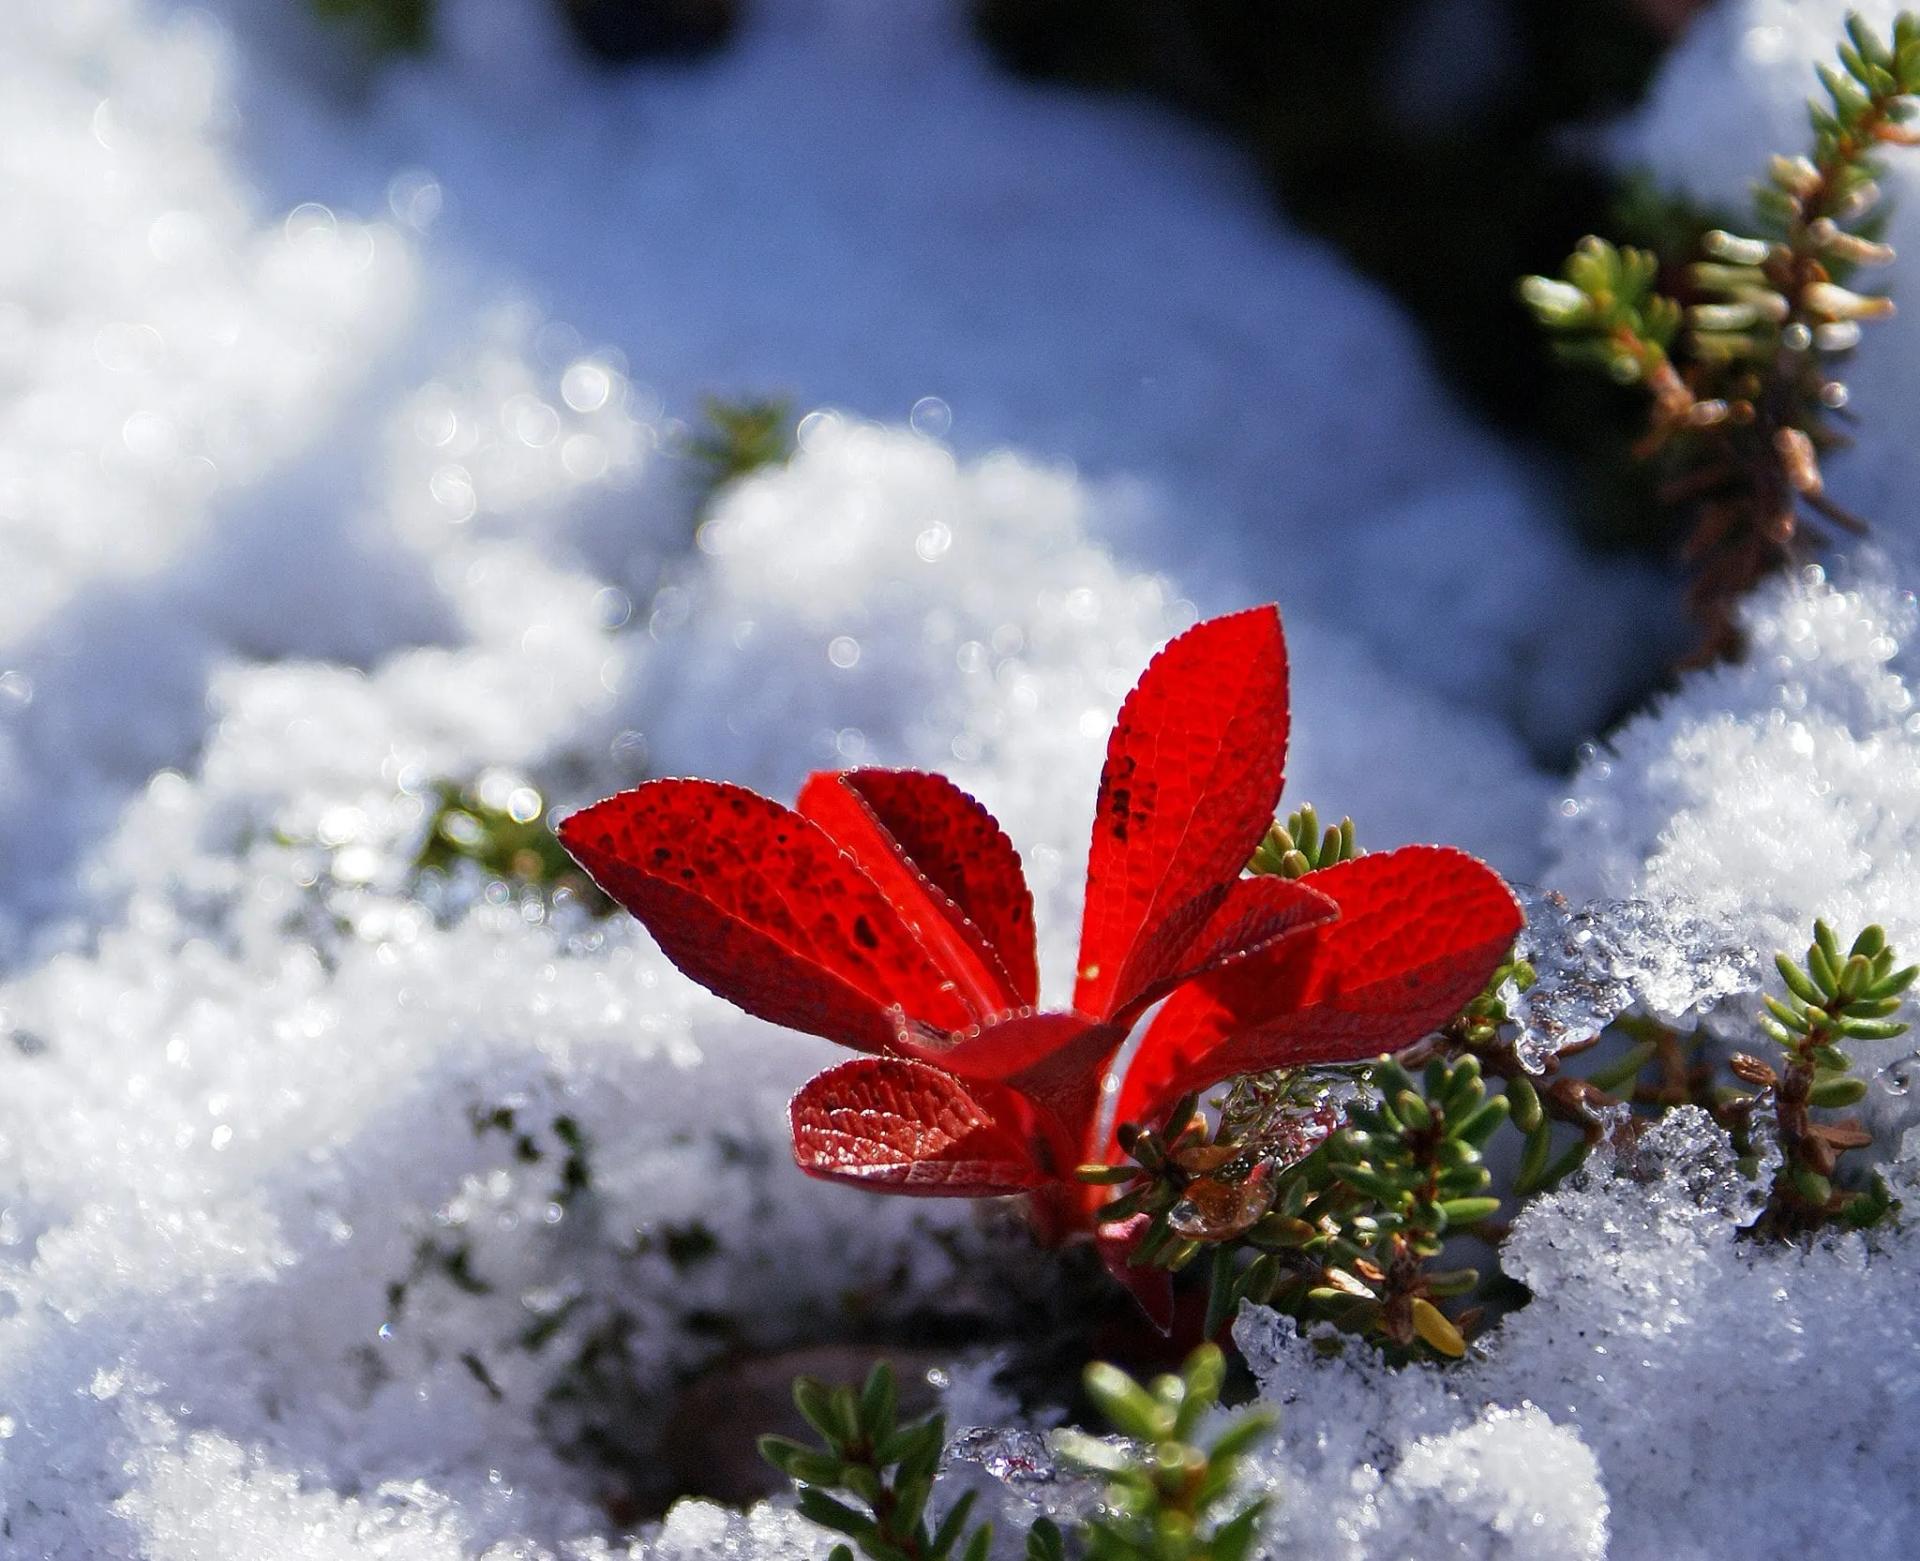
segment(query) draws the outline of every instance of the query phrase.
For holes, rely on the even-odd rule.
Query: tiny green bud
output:
[[[1837,938],[1830,924],[1823,919],[1817,918],[1814,925],[1814,946],[1824,953],[1837,969],[1841,957]]]
[[[1867,1040],[1890,1039],[1906,1033],[1909,1027],[1907,1023],[1895,1020],[1863,1019],[1843,1019],[1837,1024],[1840,1032],[1852,1039]]]
[[[1778,187],[1795,198],[1803,200],[1820,190],[1823,179],[1819,169],[1807,158],[1774,155],[1770,163],[1770,175]]]
[[[1809,1005],[1818,1005],[1822,1000],[1822,994],[1800,966],[1785,953],[1775,954],[1775,964],[1785,984],[1794,997]]]
[[[1795,1190],[1805,1201],[1817,1207],[1823,1207],[1832,1199],[1832,1185],[1827,1177],[1805,1166],[1794,1166],[1791,1175]]]
[[[1760,312],[1747,302],[1692,305],[1688,311],[1689,324],[1698,332],[1711,333],[1727,333],[1744,331],[1760,322]]]
[[[1509,1097],[1503,1095],[1489,1098],[1457,1125],[1454,1131],[1456,1140],[1476,1149],[1483,1147],[1506,1119],[1511,1108]]]
[[[1871,960],[1877,957],[1886,949],[1887,940],[1884,928],[1877,924],[1870,924],[1858,934],[1850,951],[1851,956]]]
[[[1245,1298],[1263,1302],[1269,1300],[1282,1271],[1280,1261],[1275,1254],[1266,1253],[1258,1257],[1239,1277],[1234,1286],[1234,1301]]]
[[[897,1389],[892,1369],[885,1361],[876,1363],[869,1374],[860,1397],[859,1418],[863,1430],[871,1440],[888,1434],[894,1427],[897,1402]]]
[[[1116,1185],[1133,1179],[1138,1173],[1133,1167],[1117,1165],[1111,1166],[1091,1161],[1076,1167],[1074,1174],[1077,1181],[1092,1185]]]
[[[1354,1166],[1340,1168],[1340,1178],[1361,1193],[1390,1208],[1400,1208],[1407,1195],[1399,1185],[1388,1177],[1366,1168]]]
[[[1250,1229],[1248,1237],[1254,1244],[1265,1247],[1296,1248],[1306,1245],[1318,1234],[1317,1227],[1295,1216],[1277,1212],[1265,1216]]]
[[[1920,977],[1920,965],[1910,965],[1877,981],[1873,992],[1873,996],[1893,996],[1905,991]]]
[[[1654,1042],[1646,1041],[1630,1047],[1626,1053],[1606,1068],[1596,1070],[1588,1081],[1596,1087],[1609,1092],[1615,1091],[1636,1081],[1648,1062],[1657,1055],[1658,1047]]]
[[[1480,1282],[1479,1270],[1469,1267],[1460,1269],[1433,1272],[1426,1275],[1426,1288],[1429,1295],[1442,1298],[1456,1297],[1470,1293]]]
[[[1515,1179],[1515,1192],[1525,1193],[1534,1190],[1544,1173],[1551,1150],[1552,1135],[1550,1124],[1543,1116],[1528,1135]]]
[[[1411,1092],[1414,1088],[1414,1082],[1409,1074],[1396,1062],[1389,1057],[1384,1057],[1375,1061],[1372,1067],[1372,1080],[1385,1097],[1391,1098],[1403,1092]]]
[[[1540,1125],[1542,1109],[1537,1091],[1531,1081],[1524,1076],[1519,1076],[1507,1081],[1505,1096],[1512,1104],[1513,1121],[1521,1131],[1531,1133]]]
[[[1166,1434],[1171,1418],[1140,1383],[1118,1367],[1102,1362],[1094,1362],[1087,1367],[1083,1376],[1085,1389],[1097,1408],[1120,1434],[1146,1441],[1156,1441]]]
[[[1701,241],[1704,249],[1717,259],[1733,265],[1755,267],[1763,265],[1769,257],[1771,246],[1763,240],[1743,237],[1716,228],[1705,234]]]
[[[831,1389],[814,1378],[802,1376],[795,1379],[792,1386],[792,1396],[797,1409],[812,1427],[831,1444],[837,1445],[851,1435],[852,1427],[843,1428],[837,1417]]]
[[[1803,1011],[1766,994],[1762,1000],[1768,1011],[1779,1024],[1787,1029],[1804,1035],[1811,1033],[1812,1024],[1808,1013],[1818,1012],[1817,1008]]]
[[[1856,952],[1848,956],[1841,969],[1841,997],[1850,999],[1864,992],[1873,979],[1873,972],[1870,958]]]
[[[797,1505],[802,1515],[819,1525],[858,1539],[863,1539],[875,1533],[876,1526],[870,1517],[833,1498],[813,1484],[802,1485],[797,1494]]]
[[[1538,275],[1524,277],[1520,284],[1520,297],[1543,323],[1551,327],[1563,328],[1586,323],[1592,316],[1592,306],[1587,294],[1574,284]]]
[[[1456,1326],[1425,1297],[1415,1297],[1411,1304],[1412,1321],[1416,1332],[1435,1351],[1449,1358],[1462,1358],[1466,1353],[1466,1341]]]
[[[1825,1108],[1841,1108],[1855,1105],[1868,1094],[1868,1086],[1865,1080],[1852,1076],[1838,1076],[1816,1080],[1809,1090],[1809,1100],[1812,1105]]]
[[[1187,1396],[1183,1411],[1188,1404],[1199,1404],[1203,1411],[1217,1403],[1225,1382],[1226,1366],[1224,1354],[1216,1345],[1205,1343],[1196,1348],[1183,1365],[1181,1375]]]

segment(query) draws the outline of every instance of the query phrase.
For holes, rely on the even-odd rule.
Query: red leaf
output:
[[[1115,1121],[1149,1122],[1176,1097],[1239,1074],[1310,1063],[1349,1062],[1401,1049],[1447,1022],[1482,989],[1523,925],[1522,911],[1501,879],[1480,861],[1450,848],[1413,846],[1366,856],[1313,873],[1307,881],[1339,905],[1339,919],[1189,984],[1171,997],[1146,1032],[1120,1091]]]
[[[935,1196],[993,1196],[1018,1193],[1043,1185],[1050,1179],[1031,1154],[1023,1125],[1028,1115],[1015,1095],[990,1083],[965,1084],[937,1067],[903,1058],[859,1058],[815,1076],[795,1097],[790,1108],[796,1163],[808,1174],[889,1192]]]
[[[1018,856],[999,825],[979,803],[943,776],[909,771],[866,770],[814,774],[802,789],[796,806],[854,856],[981,1015],[1032,1006],[1038,999],[1032,903]]]
[[[1096,1018],[1111,1018],[1134,1002],[1149,981],[1178,961],[1162,944],[1182,949],[1215,913],[1269,825],[1282,787],[1287,731],[1286,654],[1277,610],[1264,607],[1202,623],[1175,639],[1153,660],[1122,708],[1108,747],[1097,801],[1074,1007]]]
[[[819,827],[784,807],[737,786],[698,780],[659,780],[574,813],[559,826],[560,840],[602,888],[646,925],[669,958],[689,977],[759,1017],[866,1050],[884,1050],[895,1036],[897,1009],[914,1021],[943,1030],[964,1028],[973,1018],[899,914],[858,866]]]
[[[1096,1023],[1079,1014],[1050,1012],[1003,1017],[946,1040],[926,1041],[904,1032],[895,1044],[963,1078],[1003,1083],[1040,1107],[1048,1118],[1049,1151],[1056,1173],[1068,1176],[1088,1151],[1088,1142],[1108,1065],[1127,1034],[1123,1026]]]
[[[1181,927],[1178,937],[1170,931],[1176,924],[1163,922],[1161,931],[1147,937],[1130,965],[1142,987],[1115,1016],[1116,1022],[1128,1027],[1141,1012],[1180,985],[1232,961],[1255,954],[1296,933],[1330,922],[1340,913],[1333,901],[1302,881],[1272,876],[1242,878],[1228,885],[1216,903],[1211,895],[1191,903],[1196,910],[1213,902],[1212,912],[1196,929]]]
[[[1144,1212],[1122,1223],[1098,1226],[1095,1237],[1096,1249],[1107,1272],[1132,1295],[1152,1324],[1163,1335],[1171,1334],[1175,1319],[1175,1308],[1171,1273],[1166,1269],[1151,1265],[1130,1266],[1126,1259],[1152,1220]]]

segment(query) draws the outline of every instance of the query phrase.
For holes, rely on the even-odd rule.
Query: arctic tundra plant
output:
[[[1415,845],[1336,862],[1296,877],[1244,871],[1270,829],[1281,792],[1288,733],[1287,659],[1279,612],[1265,606],[1203,623],[1175,639],[1153,661],[1119,711],[1099,785],[1074,990],[1067,1007],[1040,1008],[1031,897],[1014,846],[981,804],[938,774],[872,769],[813,774],[791,809],[734,785],[698,779],[659,779],[575,813],[560,825],[561,840],[606,892],[640,919],[683,973],[753,1014],[867,1054],[815,1076],[791,1102],[794,1155],[805,1172],[872,1190],[930,1196],[1026,1196],[1035,1232],[1048,1242],[1093,1232],[1103,1190],[1074,1175],[1087,1162],[1115,1163],[1120,1125],[1154,1126],[1183,1097],[1242,1073],[1357,1061],[1402,1048],[1455,1017],[1505,957],[1523,920],[1513,896],[1489,867],[1454,849]],[[1114,1060],[1136,1020],[1163,1003],[1118,1076]],[[1123,1249],[1130,1231],[1122,1224],[1102,1239]]]

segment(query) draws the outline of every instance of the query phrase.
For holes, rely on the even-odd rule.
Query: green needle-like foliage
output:
[[[1360,856],[1352,819],[1344,817],[1337,826],[1322,827],[1314,809],[1309,803],[1282,821],[1276,820],[1255,851],[1247,869],[1254,874],[1298,878],[1311,871]]]
[[[1543,326],[1553,332],[1554,351],[1567,361],[1597,365],[1622,384],[1660,385],[1673,374],[1668,352],[1684,318],[1680,306],[1657,290],[1659,262],[1649,251],[1617,246],[1592,235],[1583,240],[1566,262],[1560,279],[1532,275],[1521,282],[1521,296]]]
[[[1044,1518],[1029,1531],[1027,1561],[1065,1561],[1071,1549],[1090,1561],[1246,1561],[1255,1543],[1265,1498],[1236,1503],[1234,1488],[1246,1454],[1272,1429],[1276,1416],[1260,1406],[1239,1411],[1209,1442],[1198,1439],[1202,1424],[1219,1403],[1226,1365],[1220,1349],[1207,1343],[1191,1354],[1180,1371],[1143,1384],[1115,1366],[1096,1362],[1084,1372],[1085,1390],[1116,1433],[1129,1440],[1118,1445],[1073,1430],[1056,1433],[1055,1448],[1066,1460],[1106,1480],[1102,1505],[1069,1535]]]
[[[1509,1115],[1507,1097],[1489,1097],[1476,1059],[1434,1060],[1417,1079],[1386,1058],[1370,1066],[1375,1103],[1350,1107],[1346,1123],[1317,1149],[1278,1173],[1263,1193],[1264,1214],[1229,1234],[1199,1232],[1155,1257],[1169,1267],[1188,1260],[1187,1246],[1215,1242],[1208,1328],[1219,1328],[1244,1298],[1267,1304],[1308,1322],[1325,1321],[1374,1339],[1397,1358],[1464,1355],[1463,1328],[1436,1304],[1474,1289],[1480,1277],[1474,1269],[1434,1270],[1448,1234],[1473,1229],[1499,1212],[1481,1149]],[[1246,1267],[1237,1260],[1241,1252],[1253,1254]]]
[[[1814,142],[1809,156],[1776,156],[1755,196],[1751,235],[1715,228],[1677,275],[1663,277],[1653,254],[1584,238],[1558,279],[1533,275],[1520,282],[1520,295],[1563,357],[1600,366],[1620,383],[1643,385],[1653,401],[1649,430],[1637,453],[1664,462],[1666,500],[1691,507],[1696,519],[1682,551],[1698,566],[1691,604],[1708,631],[1702,660],[1738,649],[1733,603],[1762,577],[1804,555],[1810,538],[1807,515],[1849,531],[1862,523],[1827,497],[1820,457],[1845,442],[1832,420],[1848,400],[1836,366],[1860,339],[1860,323],[1893,312],[1889,299],[1847,285],[1857,269],[1890,262],[1894,252],[1875,237],[1880,222],[1877,150],[1920,141],[1910,124],[1920,89],[1920,19],[1902,13],[1888,40],[1852,16],[1835,66],[1818,68],[1826,98],[1809,106]]]
[[[1818,1038],[1819,1062],[1830,1071],[1845,1070],[1849,1061],[1832,1043],[1838,1039],[1879,1040],[1903,1035],[1910,1026],[1892,1017],[1901,1008],[1904,994],[1920,974],[1920,965],[1895,969],[1896,957],[1879,925],[1865,928],[1844,955],[1829,924],[1819,920],[1803,964],[1780,952],[1775,963],[1789,992],[1785,1001],[1766,998],[1767,1013],[1759,1021],[1762,1030],[1792,1054]]]
[[[1783,1053],[1779,1070],[1758,1058],[1739,1055],[1732,1064],[1736,1076],[1770,1094],[1782,1160],[1766,1207],[1752,1229],[1756,1234],[1792,1236],[1837,1220],[1859,1227],[1875,1223],[1891,1209],[1890,1193],[1876,1176],[1865,1190],[1847,1190],[1834,1184],[1841,1155],[1868,1146],[1872,1139],[1856,1122],[1817,1120],[1812,1113],[1856,1105],[1867,1095],[1867,1082],[1851,1073],[1851,1060],[1840,1043],[1891,1039],[1909,1028],[1897,1017],[1920,966],[1900,966],[1882,928],[1870,925],[1844,950],[1828,923],[1819,921],[1803,962],[1779,953],[1775,961],[1786,990],[1784,998],[1767,997],[1757,1025]],[[1761,1103],[1751,1098],[1739,1104],[1749,1109]]]
[[[1379,1103],[1350,1110],[1347,1126],[1329,1139],[1323,1151],[1325,1186],[1303,1206],[1298,1219],[1317,1230],[1305,1250],[1320,1247],[1327,1261],[1318,1275],[1297,1274],[1277,1288],[1307,1315],[1325,1316],[1351,1330],[1375,1336],[1398,1352],[1416,1352],[1420,1346],[1447,1358],[1466,1353],[1461,1329],[1433,1303],[1478,1283],[1474,1270],[1438,1276],[1428,1272],[1449,1231],[1470,1228],[1498,1213],[1500,1199],[1487,1194],[1491,1179],[1480,1151],[1509,1115],[1505,1097],[1488,1098],[1477,1062],[1465,1057],[1453,1063],[1435,1059],[1417,1083],[1400,1065],[1382,1061],[1371,1072]],[[1299,1233],[1291,1227],[1275,1233],[1285,1240]]]
[[[1203,1423],[1218,1405],[1225,1378],[1225,1359],[1217,1346],[1203,1345],[1173,1374],[1143,1385],[1115,1366],[1095,1362],[1085,1372],[1086,1392],[1116,1433],[1129,1440],[1118,1444],[1072,1430],[1056,1433],[1055,1449],[1068,1462],[1105,1479],[1101,1509],[1065,1530],[1048,1518],[1038,1519],[1027,1536],[1028,1561],[1162,1561],[1248,1561],[1265,1499],[1235,1503],[1233,1491],[1246,1455],[1274,1424],[1273,1412],[1256,1406],[1234,1415],[1209,1441],[1198,1440]],[[969,1525],[975,1495],[965,1493],[936,1525],[926,1517],[945,1440],[945,1419],[938,1415],[904,1426],[897,1420],[896,1385],[889,1366],[876,1365],[861,1389],[796,1379],[794,1402],[822,1440],[817,1448],[784,1436],[763,1436],[761,1455],[796,1483],[801,1514],[851,1540],[870,1561],[984,1561],[991,1546],[991,1525]],[[852,1561],[853,1549],[844,1543],[832,1550],[833,1561]]]
[[[937,1524],[929,1523],[928,1507],[946,1438],[945,1417],[937,1414],[905,1426],[898,1422],[896,1381],[885,1362],[875,1365],[860,1390],[801,1377],[793,1385],[794,1403],[821,1439],[818,1448],[777,1434],[760,1438],[761,1456],[796,1483],[799,1511],[818,1525],[847,1536],[870,1561],[985,1561],[991,1542],[991,1525],[968,1526],[974,1495],[965,1493]],[[853,1550],[843,1543],[832,1551],[834,1561],[852,1561]]]

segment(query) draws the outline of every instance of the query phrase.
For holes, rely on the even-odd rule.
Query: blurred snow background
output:
[[[1887,551],[1778,588],[1755,607],[1753,660],[1691,681],[1561,778],[1540,760],[1592,730],[1658,658],[1659,582],[1569,544],[1538,476],[1452,407],[1393,308],[1276,220],[1225,150],[1156,111],[1027,89],[990,70],[945,2],[780,0],[703,65],[604,76],[578,64],[534,0],[447,0],[442,47],[369,81],[343,77],[288,6],[76,0],[14,16],[0,62],[0,1098],[0,1555],[51,1558],[596,1556],[627,1551],[600,1451],[648,1462],[671,1385],[722,1350],[875,1327],[992,1269],[995,1238],[963,1209],[863,1199],[801,1181],[785,1160],[782,1099],[829,1049],[744,1019],[679,979],[638,932],[497,894],[436,906],[410,895],[408,868],[440,777],[570,806],[651,772],[727,775],[785,795],[809,767],[856,760],[949,770],[1002,816],[1038,888],[1048,978],[1063,976],[1100,748],[1115,706],[1156,644],[1201,614],[1277,598],[1293,645],[1295,726],[1288,795],[1358,818],[1367,844],[1444,838],[1577,899],[1651,897],[1740,947],[1799,941],[1815,912],[1920,944],[1920,720],[1911,709],[1912,319],[1869,341],[1857,385],[1868,437],[1838,472]],[[1515,1262],[1554,1281],[1466,1374],[1379,1381],[1244,1324],[1288,1423],[1267,1472],[1283,1495],[1276,1554],[1594,1556],[1906,1554],[1920,1394],[1911,1238],[1755,1257],[1727,1239],[1733,1187],[1708,1134],[1682,1120],[1646,1166],[1600,1173],[1528,1218]],[[1754,0],[1711,13],[1675,58],[1621,152],[1726,191],[1784,135],[1841,8]],[[668,448],[701,392],[789,392],[809,415],[793,463],[729,489],[697,532]],[[686,1507],[638,1555],[824,1554],[795,1519]],[[1790,1479],[1756,1457],[1753,1430],[1786,1401],[1821,1434]],[[1845,1534],[1793,1505],[1819,1480],[1849,1492]],[[591,1192],[568,1192],[566,1122],[591,1146]],[[1830,1336],[1872,1359],[1837,1373]],[[1897,1066],[1876,1109],[1902,1120]]]

